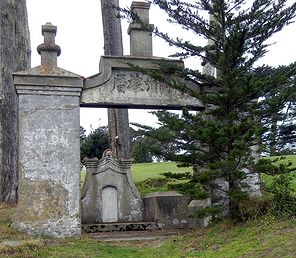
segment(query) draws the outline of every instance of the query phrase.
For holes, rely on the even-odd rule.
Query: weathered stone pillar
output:
[[[130,35],[130,55],[135,56],[145,56],[149,57],[153,56],[152,37],[152,32],[155,26],[149,23],[149,11],[151,3],[145,2],[132,2],[131,11],[137,15],[137,19],[132,22],[129,26],[128,31],[128,35]]]
[[[14,227],[30,234],[38,234],[61,237],[79,235],[81,231],[80,212],[80,150],[79,127],[79,99],[83,84],[80,76],[57,67],[57,57],[61,51],[55,43],[56,27],[48,23],[41,27],[45,42],[38,47],[38,51],[41,56],[41,66],[14,74],[14,81],[19,100],[19,199],[12,222]]]

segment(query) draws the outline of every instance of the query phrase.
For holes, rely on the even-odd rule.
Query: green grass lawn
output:
[[[132,172],[135,182],[138,182],[143,181],[149,178],[159,178],[164,177],[160,174],[167,172],[177,173],[184,172],[192,172],[192,168],[191,167],[187,168],[182,167],[182,168],[177,167],[177,164],[174,162],[160,162],[156,163],[143,163],[133,164],[132,167]]]
[[[163,178],[162,173],[169,172],[175,173],[186,172],[192,172],[192,168],[191,167],[187,168],[179,168],[175,162],[159,162],[157,163],[143,163],[133,164],[131,170],[134,180],[137,184],[137,182],[145,181],[146,179],[155,178]],[[81,174],[81,181],[84,181],[86,171],[84,169]]]
[[[163,178],[162,173],[167,172],[177,173],[184,172],[192,172],[192,168],[191,167],[187,168],[179,168],[175,162],[159,162],[157,163],[143,163],[133,164],[131,169],[135,182],[138,182],[143,181],[149,178]],[[279,161],[280,162],[287,163],[290,161],[292,162],[294,167],[296,167],[296,155],[287,155],[285,160]],[[85,176],[85,171],[82,171],[82,177],[81,175],[82,180],[82,182]],[[276,156],[274,157],[270,157],[270,159],[274,159],[279,157]]]
[[[285,158],[281,160],[276,163],[281,163],[288,164],[288,162],[292,162],[292,167],[296,167],[296,155],[287,155],[285,156],[276,156],[268,157],[266,158],[270,159],[274,160],[272,159],[282,158],[280,157]]]
[[[161,174],[165,172],[179,173],[184,172],[192,172],[192,167],[186,168],[178,167],[176,163],[174,162],[163,162],[159,163],[149,163],[133,164],[132,167],[132,173],[135,181],[138,186],[140,184],[139,183],[148,179],[151,179],[164,178]],[[296,155],[287,155],[284,159],[277,161],[278,165],[280,163],[288,164],[288,162],[292,162],[292,167],[296,167]],[[264,174],[260,176],[262,176],[262,180],[265,181],[271,181],[272,176],[268,176]],[[269,159],[275,159],[280,158],[279,156],[276,156],[272,157],[266,157]],[[295,179],[295,183],[294,184],[296,190],[296,177]],[[162,190],[160,187],[158,190]],[[162,189],[166,191],[166,188]],[[141,191],[142,193],[142,188]]]
[[[128,242],[122,241],[107,243],[93,238],[89,235],[83,235],[78,238],[73,238],[59,239],[44,237],[33,237],[27,236],[17,231],[10,227],[10,215],[13,211],[12,207],[0,205],[0,257],[49,257],[60,258],[81,257],[132,258],[169,257],[167,258],[194,257],[216,258],[225,257],[295,257],[296,251],[296,219],[291,219],[268,217],[262,217],[256,221],[235,225],[227,221],[223,221],[206,229],[194,230],[188,233],[160,240],[148,241],[134,241]],[[11,247],[5,246],[1,243],[8,240],[18,240],[22,241],[23,245],[16,247]]]
[[[135,182],[138,182],[143,181],[149,178],[160,178],[164,177],[161,174],[165,172],[179,173],[182,172],[192,172],[192,167],[186,168],[179,168],[175,162],[161,162],[157,163],[143,163],[133,164],[132,167],[132,172]],[[283,157],[286,157],[276,163],[283,163],[287,164],[288,162],[292,162],[292,167],[296,167],[296,155],[288,155]],[[279,156],[276,156],[272,157],[268,157],[268,159],[274,159],[279,158]]]

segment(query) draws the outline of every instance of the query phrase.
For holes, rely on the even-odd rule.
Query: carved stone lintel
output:
[[[81,106],[91,107],[94,106],[107,107],[112,105],[115,107],[119,106],[124,107],[154,108],[179,109],[186,106],[195,110],[203,110],[204,106],[199,99],[172,88],[169,86],[153,79],[147,75],[132,69],[133,66],[137,66],[149,69],[159,69],[159,62],[164,61],[177,66],[182,66],[183,62],[175,60],[167,59],[140,57],[130,57],[126,56],[122,57],[112,57],[102,56],[100,64],[100,73],[85,79],[84,84],[84,88],[81,99]],[[187,86],[191,87],[195,86]]]

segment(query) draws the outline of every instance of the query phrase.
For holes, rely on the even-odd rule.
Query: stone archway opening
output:
[[[108,185],[108,186],[103,187],[102,192],[101,199],[102,197],[102,221],[103,223],[110,222],[117,222],[118,220],[118,191],[116,187]]]

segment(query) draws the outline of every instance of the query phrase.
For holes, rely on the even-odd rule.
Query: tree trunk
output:
[[[277,127],[278,120],[279,120],[276,112],[272,114],[271,115],[271,123],[270,140],[270,154],[271,156],[275,156],[277,153],[277,133],[278,125]]]
[[[122,32],[120,19],[117,18],[118,11],[114,8],[119,6],[118,0],[101,0],[101,6],[103,23],[104,41],[104,55],[119,56],[123,55]],[[119,159],[128,159],[130,151],[129,136],[129,128],[128,109],[108,109],[108,126],[110,141],[110,147],[114,155]]]
[[[17,118],[18,106],[17,98],[13,82],[12,73],[18,71],[27,69],[30,65],[30,43],[26,4],[26,0],[0,0],[0,202],[13,203],[17,203],[18,169],[18,163]]]

